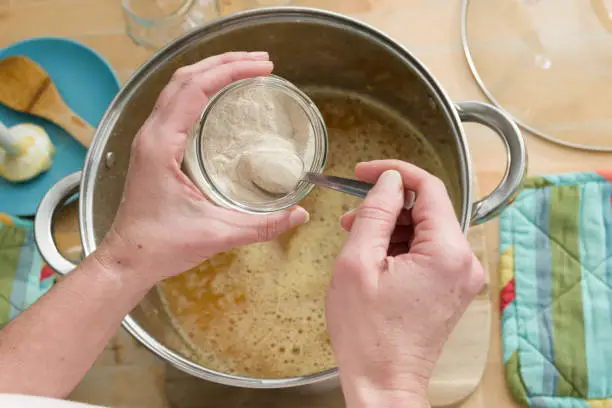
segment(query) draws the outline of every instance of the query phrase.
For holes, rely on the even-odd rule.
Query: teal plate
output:
[[[15,55],[21,55],[31,58],[47,71],[68,106],[95,128],[106,109],[120,88],[120,81],[110,65],[96,52],[84,45],[70,39],[45,37],[18,42],[0,50],[0,59]],[[0,177],[0,212],[18,216],[29,216],[34,214],[40,201],[49,188],[65,176],[82,168],[86,149],[69,134],[59,127],[43,119],[14,111],[0,104],[0,120],[8,127],[17,124],[27,122],[42,126],[49,135],[56,149],[52,168],[34,179],[24,183],[10,183]]]

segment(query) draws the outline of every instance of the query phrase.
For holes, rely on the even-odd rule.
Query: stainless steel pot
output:
[[[443,159],[450,178],[449,187],[459,192],[456,196],[458,217],[465,232],[471,224],[483,222],[498,214],[517,193],[526,172],[526,152],[521,133],[507,115],[492,106],[478,102],[452,102],[424,66],[405,49],[383,33],[355,20],[333,13],[305,8],[269,8],[236,14],[213,22],[178,39],[160,51],[134,74],[111,104],[99,125],[81,173],[71,175],[56,184],[43,199],[36,214],[35,229],[37,243],[45,260],[62,275],[70,272],[75,266],[60,255],[54,243],[51,230],[54,212],[74,192],[80,192],[79,214],[81,238],[85,254],[91,254],[109,229],[121,198],[132,139],[151,110],[160,91],[177,68],[228,50],[268,50],[275,63],[275,73],[299,85],[317,85],[366,94],[404,115],[426,136]],[[255,388],[282,388],[327,383],[337,378],[337,370],[333,369],[304,377],[272,380],[238,377],[215,372],[199,365],[171,328],[168,317],[163,314],[157,292],[153,290],[123,321],[124,327],[147,348],[177,368],[196,377],[227,385]],[[461,121],[478,122],[494,130],[504,142],[508,160],[506,172],[496,190],[481,201],[473,202],[472,168],[467,144]]]

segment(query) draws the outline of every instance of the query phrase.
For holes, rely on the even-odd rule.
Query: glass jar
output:
[[[217,0],[220,15],[226,15],[247,10],[269,7],[290,6],[296,6],[300,5],[300,2],[296,0],[235,0],[227,1]]]
[[[196,185],[211,201],[220,206],[248,213],[270,213],[288,208],[298,203],[308,195],[314,186],[304,181],[299,181],[293,190],[285,194],[272,197],[268,200],[256,200],[246,199],[232,192],[216,173],[212,164],[207,158],[207,148],[215,149],[215,153],[224,154],[228,161],[238,160],[240,155],[245,153],[250,146],[243,146],[245,150],[238,151],[232,156],[229,151],[223,150],[230,145],[211,138],[218,137],[210,128],[211,118],[225,113],[227,122],[249,121],[259,124],[262,120],[261,111],[247,109],[242,112],[243,117],[227,117],[229,111],[227,107],[232,108],[236,98],[241,95],[241,103],[254,103],[266,93],[282,99],[284,109],[291,109],[291,123],[308,132],[308,149],[298,152],[303,165],[303,171],[321,173],[325,167],[328,150],[328,136],[323,117],[314,103],[307,95],[289,81],[274,75],[239,80],[225,87],[212,97],[202,113],[199,122],[188,133],[188,138],[183,165],[185,172]]]
[[[121,0],[126,27],[126,31],[130,38],[137,44],[153,50],[157,50],[176,38],[194,29],[219,16],[218,0]]]

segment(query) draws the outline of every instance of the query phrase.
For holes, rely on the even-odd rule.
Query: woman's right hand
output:
[[[410,164],[398,161],[388,160],[362,163],[355,168],[358,179],[377,183],[359,208],[343,217],[342,226],[351,233],[336,263],[327,299],[328,329],[340,372],[340,376],[348,407],[427,407],[427,384],[444,344],[460,317],[476,294],[481,290],[484,279],[483,269],[474,255],[461,229],[443,183],[425,171]],[[415,191],[417,196],[411,215],[411,225],[403,225],[404,188]]]

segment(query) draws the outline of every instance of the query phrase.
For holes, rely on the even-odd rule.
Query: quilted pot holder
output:
[[[50,289],[55,280],[53,270],[44,264],[34,242],[32,221],[30,221],[0,213],[0,328],[14,318]]]
[[[612,407],[612,304],[612,171],[594,173],[575,173],[529,179],[516,200],[502,215],[500,221],[501,283],[501,308],[503,351],[507,382],[514,397],[525,405],[533,407],[572,407],[597,408]]]

